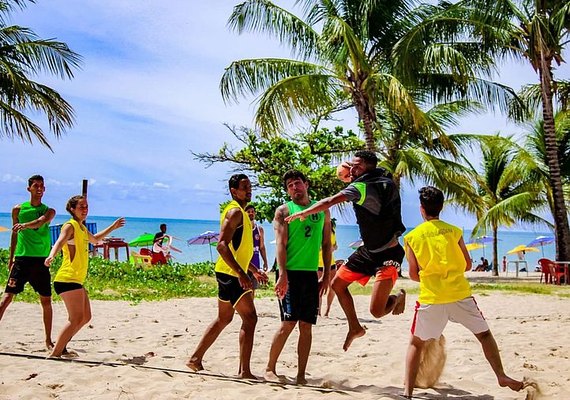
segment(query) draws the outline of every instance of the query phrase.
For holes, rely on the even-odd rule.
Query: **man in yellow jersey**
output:
[[[412,335],[406,358],[406,366],[404,396],[411,399],[417,375],[422,351],[426,340],[439,339],[448,321],[459,322],[472,332],[481,344],[486,358],[497,377],[499,385],[517,391],[523,389],[523,382],[512,379],[505,374],[497,345],[487,323],[472,296],[469,283],[463,273],[471,269],[471,261],[462,236],[462,230],[439,219],[444,200],[443,192],[433,187],[420,188],[420,210],[424,221],[404,237],[410,279],[420,282],[420,292],[411,329]]]
[[[55,217],[55,210],[42,203],[42,198],[45,192],[44,179],[39,175],[35,175],[29,178],[27,190],[30,194],[30,201],[16,205],[12,210],[12,218],[13,224],[8,265],[9,277],[4,293],[0,301],[0,320],[15,295],[22,292],[27,281],[39,295],[43,313],[43,319],[45,334],[45,343],[48,350],[54,346],[51,339],[52,321],[51,288],[49,267],[44,266],[44,262],[51,249],[49,226],[50,221]]]
[[[206,352],[226,326],[232,321],[235,311],[240,315],[242,322],[239,338],[240,355],[238,377],[246,379],[257,379],[250,371],[250,364],[257,316],[252,293],[252,282],[247,274],[249,270],[260,283],[267,283],[267,276],[262,271],[258,271],[250,262],[253,254],[253,240],[250,220],[244,209],[247,203],[251,201],[251,184],[247,176],[243,174],[235,174],[229,180],[229,189],[232,200],[223,210],[220,221],[220,238],[218,242],[217,249],[219,256],[215,266],[215,271],[218,284],[218,316],[207,328],[200,342],[186,365],[194,371],[203,370],[202,359]]]
[[[304,175],[300,171],[291,170],[284,174],[283,181],[286,190],[292,201],[280,206],[275,213],[274,223],[278,269],[275,290],[279,300],[281,324],[272,341],[265,377],[269,380],[282,380],[276,373],[277,360],[290,334],[298,323],[299,327],[297,384],[307,384],[305,374],[312,341],[312,325],[316,324],[319,305],[319,297],[328,289],[329,269],[331,262],[331,230],[330,215],[328,211],[317,213],[303,221],[298,221],[288,224],[284,219],[289,215],[307,208],[314,203],[309,199],[308,190],[309,185]],[[320,280],[317,275],[319,254],[321,246],[323,250],[324,270]]]

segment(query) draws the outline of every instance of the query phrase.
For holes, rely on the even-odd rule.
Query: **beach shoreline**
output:
[[[239,317],[235,319],[204,357],[205,373],[192,373],[183,365],[216,312],[216,298],[192,298],[134,304],[120,301],[93,301],[93,320],[70,342],[70,348],[79,353],[80,359],[94,364],[45,360],[47,353],[43,348],[40,305],[18,302],[13,304],[0,324],[0,365],[2,372],[0,399],[27,398],[151,399],[155,398],[230,399],[237,397],[260,399],[316,398],[326,394],[328,399],[355,398],[395,399],[402,388],[405,355],[416,296],[412,294],[407,297],[407,310],[402,316],[388,316],[379,321],[368,314],[368,296],[355,296],[355,303],[363,324],[367,326],[367,334],[353,344],[347,353],[340,349],[346,332],[345,320],[338,303],[334,304],[330,318],[321,318],[314,329],[312,349],[308,369],[309,387],[237,381]],[[537,380],[545,393],[544,398],[563,398],[570,390],[570,351],[563,341],[570,327],[570,299],[554,296],[526,294],[509,294],[494,291],[476,296],[479,306],[488,320],[499,346],[506,372],[517,379],[527,376]],[[474,337],[463,327],[450,323],[446,329],[448,361],[437,389],[417,390],[415,395],[431,399],[454,396],[464,399],[523,399],[524,395],[499,387]],[[259,317],[252,360],[252,373],[262,377],[272,336],[279,325],[278,305],[273,297],[255,300]],[[295,340],[289,340],[278,363],[278,372],[293,380],[296,369]],[[63,303],[54,303],[54,333],[59,330],[66,316]],[[399,287],[413,287],[413,282],[400,280]],[[34,355],[31,360],[9,354]]]

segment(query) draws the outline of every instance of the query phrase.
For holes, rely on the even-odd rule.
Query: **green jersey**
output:
[[[309,216],[304,220],[297,219],[289,223],[288,230],[288,240],[286,248],[287,254],[287,258],[286,269],[298,271],[317,271],[319,262],[319,254],[322,244],[325,213],[321,212]],[[305,209],[316,202],[312,201],[308,206],[301,206],[291,201],[287,203],[290,216]]]
[[[49,226],[47,223],[36,229],[25,229],[18,232],[17,237],[17,243],[15,251],[15,256],[40,257],[48,257],[51,245],[50,241]],[[38,206],[34,206],[29,202],[25,202],[20,205],[20,211],[18,215],[18,223],[26,223],[35,220],[42,216],[48,211],[49,207],[43,203]]]

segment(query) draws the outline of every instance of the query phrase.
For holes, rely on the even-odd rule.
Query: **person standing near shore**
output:
[[[238,376],[244,379],[257,379],[250,370],[250,363],[257,320],[257,316],[252,293],[252,282],[247,274],[249,270],[260,283],[267,283],[267,277],[264,273],[257,270],[250,262],[253,254],[253,240],[250,220],[244,208],[251,199],[252,192],[250,179],[245,174],[236,174],[229,178],[229,189],[232,200],[223,210],[220,221],[220,236],[217,246],[219,256],[215,266],[216,277],[218,284],[218,314],[216,318],[208,327],[194,352],[186,364],[193,371],[203,370],[202,360],[205,353],[214,343],[220,334],[232,320],[236,310],[242,320],[239,336],[239,344],[240,350]]]
[[[462,236],[462,229],[440,220],[439,215],[443,207],[444,199],[443,193],[439,189],[432,187],[420,188],[420,211],[424,221],[404,237],[410,279],[420,283],[420,292],[411,329],[411,338],[406,358],[406,366],[404,396],[411,399],[421,359],[421,354],[427,340],[432,339],[439,339],[446,325],[449,320],[460,323],[472,332],[481,344],[485,356],[494,372],[501,387],[508,387],[517,392],[523,388],[523,382],[515,380],[505,374],[498,347],[486,321],[472,296],[470,285],[463,273],[471,269],[470,257]]]
[[[70,220],[63,225],[59,237],[45,260],[45,266],[50,267],[55,257],[61,249],[63,253],[62,263],[54,279],[54,289],[63,300],[68,313],[68,321],[60,332],[50,357],[60,357],[66,350],[66,346],[72,338],[91,318],[91,309],[88,294],[83,284],[87,275],[89,259],[88,247],[89,243],[97,244],[111,232],[125,225],[125,218],[119,218],[106,228],[95,234],[91,234],[84,225],[88,214],[88,205],[86,196],[78,195],[69,199],[65,208],[71,215]]]
[[[387,170],[377,167],[378,160],[375,154],[369,151],[357,151],[350,166],[350,185],[333,196],[321,200],[309,207],[286,218],[287,222],[306,218],[312,214],[326,210],[337,204],[348,201],[352,202],[363,243],[338,270],[332,283],[332,287],[346,316],[349,327],[343,346],[346,352],[354,339],[363,336],[366,332],[358,320],[352,296],[347,288],[352,282],[357,281],[364,286],[373,275],[375,279],[370,306],[370,312],[374,317],[379,318],[389,313],[396,315],[401,314],[405,307],[405,291],[401,290],[397,295],[391,295],[404,257],[404,251],[397,238],[406,230],[401,219],[401,202],[398,189]]]
[[[278,207],[275,213],[274,226],[276,237],[278,271],[275,291],[279,299],[281,324],[272,341],[265,377],[269,380],[279,379],[276,373],[276,363],[287,340],[295,326],[299,324],[299,336],[297,348],[298,358],[297,384],[306,384],[306,369],[312,342],[312,325],[316,325],[320,296],[328,289],[329,269],[331,262],[331,249],[330,216],[328,210],[317,213],[302,221],[285,222],[286,217],[307,208],[315,202],[309,199],[308,190],[309,185],[305,176],[300,171],[290,170],[283,177],[283,182],[291,201]],[[322,277],[318,278],[318,265],[319,251],[322,247],[324,266]]]
[[[30,194],[30,201],[19,204],[12,208],[12,230],[8,264],[9,275],[7,285],[0,301],[0,321],[15,296],[24,290],[24,286],[28,282],[39,295],[42,310],[45,335],[45,345],[49,350],[54,346],[51,337],[53,313],[51,299],[51,279],[49,269],[44,266],[44,262],[50,251],[50,241],[49,224],[55,216],[55,210],[42,203],[42,199],[45,192],[44,178],[38,174],[28,178],[28,185],[27,190]]]

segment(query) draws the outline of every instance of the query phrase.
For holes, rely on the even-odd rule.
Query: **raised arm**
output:
[[[279,299],[283,299],[287,292],[288,288],[288,280],[286,267],[287,259],[287,255],[286,248],[288,240],[288,224],[286,221],[288,214],[288,209],[287,205],[279,206],[276,211],[273,223],[276,240],[276,258],[279,270],[279,276],[275,285],[275,292]]]
[[[243,225],[243,214],[239,208],[233,208],[227,212],[221,225],[220,236],[217,246],[217,250],[221,257],[232,270],[238,274],[238,278],[241,286],[244,290],[252,289],[252,283],[250,279],[238,263],[235,258],[229,247],[234,234],[239,227]],[[250,232],[243,232],[243,234],[252,233]]]
[[[66,242],[70,240],[74,237],[74,228],[70,223],[66,223],[62,228],[59,236],[57,240],[51,250],[48,256],[44,262],[45,265],[49,267],[53,261],[55,257],[63,247]]]
[[[109,226],[103,230],[94,234],[90,234],[92,233],[88,232],[89,238],[90,243],[95,244],[99,243],[100,241],[110,233],[115,230],[124,226],[125,224],[125,219],[126,218],[122,217],[116,220]]]
[[[304,210],[288,216],[285,220],[288,223],[296,219],[305,219],[308,215],[314,214],[318,212],[327,210],[333,206],[340,203],[344,202],[348,200],[345,195],[340,192],[339,193],[321,200]]]

